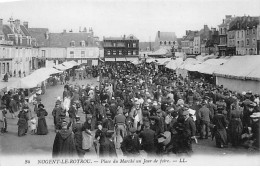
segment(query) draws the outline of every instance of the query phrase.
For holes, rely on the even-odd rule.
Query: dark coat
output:
[[[121,148],[123,152],[124,155],[129,156],[139,155],[140,144],[138,135],[134,134],[133,136],[129,135],[124,138],[122,144],[121,143]]]
[[[46,121],[45,116],[49,115],[48,114],[46,110],[41,108],[37,110],[38,123],[37,132],[38,135],[46,135],[48,132]]]
[[[29,117],[28,112],[22,111],[20,111],[18,115],[19,120],[18,121],[17,126],[18,124],[18,136],[22,136],[26,134],[24,133],[27,133],[28,127],[28,123]]]
[[[75,156],[77,153],[74,139],[74,135],[72,131],[64,129],[63,129],[57,133],[54,142],[53,147],[53,151],[52,153],[53,157],[69,157],[67,156],[71,157]]]
[[[196,132],[196,128],[195,123],[191,117],[188,117],[188,119],[184,121],[184,131],[186,135],[186,136],[191,137],[191,136],[195,136]]]
[[[142,139],[142,144],[144,151],[146,151],[148,153],[153,153],[155,149],[155,145],[156,137],[155,131],[154,131],[150,129],[145,129],[140,133],[139,137]]]
[[[102,157],[117,157],[117,155],[114,142],[107,138],[104,138],[104,142],[101,144],[100,145],[100,149],[99,156]]]

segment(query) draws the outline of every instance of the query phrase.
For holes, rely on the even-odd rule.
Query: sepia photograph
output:
[[[0,0],[0,166],[144,166],[260,166],[260,150],[259,146],[260,130],[260,0],[255,0]]]

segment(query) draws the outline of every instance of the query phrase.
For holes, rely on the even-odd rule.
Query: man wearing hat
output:
[[[210,116],[211,112],[210,111],[207,107],[207,105],[205,101],[202,102],[202,107],[199,109],[198,114],[199,119],[197,120],[200,120],[200,139],[208,139],[209,134],[209,130]],[[205,134],[206,132],[206,136]]]
[[[118,106],[120,111],[117,112],[119,113],[115,116],[114,121],[116,132],[117,137],[118,135],[122,135],[121,136],[123,139],[126,133],[126,126],[125,121],[126,123],[126,118],[123,113],[123,107],[120,107],[124,105],[120,104]]]
[[[187,110],[185,110],[182,115],[184,117],[180,117],[184,119],[184,133],[187,133],[183,136],[185,137],[184,139],[184,143],[183,143],[185,151],[188,153],[191,153],[192,151],[192,139],[196,140],[195,133],[196,135],[196,128],[195,123],[191,117],[190,118],[189,111]]]
[[[155,131],[154,131],[150,129],[150,125],[149,121],[144,123],[144,129],[139,135],[140,139],[141,137],[142,142],[142,144],[141,142],[143,148],[145,152],[147,152],[148,155],[154,155],[155,151],[155,147],[156,137]]]
[[[75,119],[76,121],[77,122],[72,125],[72,130],[74,134],[75,144],[76,149],[79,157],[84,157],[85,152],[82,148],[82,144],[83,136],[82,137],[83,126],[81,122],[80,121],[80,116],[76,115]]]
[[[54,119],[54,125],[56,130],[59,130],[60,129],[58,125],[59,120],[60,121],[62,113],[63,115],[64,110],[63,109],[59,103],[56,103],[55,107],[52,112],[52,115]]]
[[[73,157],[77,155],[77,152],[74,139],[74,133],[70,130],[68,128],[68,123],[65,121],[63,121],[62,124],[62,129],[58,132],[57,132],[54,140],[53,147],[52,155],[54,158],[63,157]]]
[[[129,135],[126,136],[123,140],[123,141],[121,145],[121,149],[125,157],[126,156],[131,157],[135,157],[139,155],[140,154],[139,149],[140,151],[140,145],[139,138],[137,134],[135,134],[136,130],[135,128],[130,128],[129,131]]]
[[[113,158],[117,157],[117,155],[115,145],[113,140],[113,136],[114,132],[113,130],[108,130],[105,132],[105,136],[104,140],[100,146],[99,153],[99,157],[108,157]]]

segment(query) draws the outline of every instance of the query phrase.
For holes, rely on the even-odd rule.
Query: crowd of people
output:
[[[217,147],[221,148],[245,146],[251,150],[255,151],[259,151],[259,120],[260,116],[259,103],[259,95],[249,91],[241,93],[234,92],[227,89],[222,86],[216,86],[207,82],[202,79],[197,80],[186,77],[178,76],[171,71],[164,68],[155,69],[154,64],[142,64],[138,66],[126,63],[122,64],[106,65],[100,68],[100,86],[82,85],[65,85],[64,89],[63,98],[65,100],[70,97],[71,105],[67,110],[69,117],[69,122],[64,121],[65,113],[59,113],[63,116],[54,115],[56,118],[57,129],[69,132],[75,135],[75,153],[81,157],[90,149],[93,143],[97,153],[100,157],[107,156],[113,157],[117,156],[116,150],[120,148],[125,156],[137,156],[142,149],[149,155],[159,155],[173,153],[177,154],[182,153],[192,154],[192,143],[196,143],[201,140],[210,138],[215,139]],[[85,115],[84,123],[81,124],[78,110],[81,106]],[[54,147],[58,145],[60,136],[56,137]],[[56,153],[60,151],[57,149],[53,148]],[[61,109],[58,102],[57,109]]]
[[[259,151],[259,121],[260,115],[259,98],[259,94],[254,94],[250,91],[239,93],[227,89],[222,86],[217,86],[202,79],[194,79],[190,77],[183,77],[163,67],[156,68],[154,63],[145,63],[137,65],[122,63],[115,64],[107,64],[95,69],[95,77],[99,76],[99,86],[95,86],[88,84],[82,86],[69,84],[68,82],[64,83],[64,91],[62,97],[58,97],[52,112],[56,134],[53,146],[53,157],[66,156],[76,156],[83,157],[93,146],[96,152],[99,157],[117,157],[117,150],[121,150],[125,156],[136,156],[140,155],[140,151],[144,150],[148,156],[155,156],[172,153],[177,154],[190,154],[193,152],[192,147],[192,143],[197,143],[204,139],[215,139],[216,147],[222,148],[246,146],[251,151]],[[48,129],[44,118],[48,115],[40,99],[35,98],[35,109],[38,119],[38,126],[34,128],[33,132],[40,134],[48,134]],[[28,127],[28,108],[27,104],[20,105],[23,107],[18,116],[18,136],[26,134]],[[6,107],[2,112],[4,118],[8,109],[11,113],[10,107]],[[80,118],[82,112],[86,118]],[[36,122],[32,117],[31,122]]]

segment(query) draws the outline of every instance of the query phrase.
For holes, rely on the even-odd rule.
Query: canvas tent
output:
[[[210,74],[211,75],[218,69],[222,67],[222,65],[228,61],[227,59],[209,59],[207,60],[201,64],[200,69],[199,68],[198,72],[206,74]]]
[[[171,60],[167,65],[166,63],[166,67],[170,69],[175,70],[183,63],[183,59],[181,58],[176,58],[175,60]]]
[[[40,68],[42,69],[38,69],[28,76],[27,76],[23,78],[19,79],[19,81],[15,82],[10,85],[11,88],[32,88],[37,87],[37,85],[49,78],[52,74],[60,73],[62,71],[59,71],[53,68]]]
[[[260,72],[259,74],[260,56],[258,55],[250,55],[246,56],[234,56],[229,59],[222,67],[221,65],[221,69],[217,69],[214,73],[216,75],[216,79],[217,85],[223,85],[223,86],[235,91],[241,92],[250,90],[255,93],[260,93]]]

